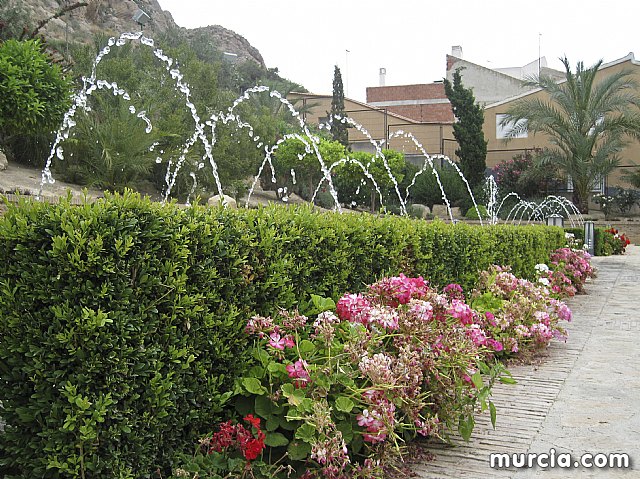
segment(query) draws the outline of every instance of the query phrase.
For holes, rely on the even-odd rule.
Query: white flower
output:
[[[546,264],[542,263],[540,264],[536,264],[535,266],[535,270],[541,272],[545,272],[549,271],[549,267]]]
[[[549,280],[546,278],[542,277],[538,279],[538,282],[544,285],[545,286],[549,286],[550,284]]]

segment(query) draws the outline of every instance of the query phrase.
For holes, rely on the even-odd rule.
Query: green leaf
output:
[[[276,416],[269,416],[266,421],[265,425],[265,429],[268,431],[274,431],[279,428],[280,422],[280,418]]]
[[[242,383],[247,392],[252,394],[263,395],[267,393],[266,387],[262,386],[261,381],[256,378],[252,377],[243,378]]]
[[[481,373],[484,374],[490,374],[490,370],[491,371],[489,367],[486,363],[482,361],[478,361],[477,364]]]
[[[295,439],[300,439],[306,442],[311,443],[314,439],[316,435],[316,428],[312,425],[308,423],[304,423],[296,430],[295,435]]]
[[[284,396],[288,398],[294,393],[295,389],[294,385],[290,383],[286,383],[281,386],[281,390],[283,391]]]
[[[273,404],[270,398],[266,396],[256,396],[255,401],[255,413],[263,418],[267,419],[268,417],[272,415],[273,411]]]
[[[305,391],[302,389],[295,389],[292,394],[291,394],[287,396],[289,404],[290,404],[297,407],[298,406],[302,403],[305,398]]]
[[[311,452],[311,445],[305,442],[301,441],[292,441],[289,445],[287,450],[290,458],[295,461],[300,461],[306,458]]]
[[[275,432],[267,432],[264,443],[268,446],[272,447],[276,447],[285,446],[289,444],[289,440],[281,433]]]
[[[257,348],[253,350],[253,356],[258,360],[259,360],[262,365],[263,366],[267,366],[267,365],[271,360],[271,358],[268,352],[261,348]]]
[[[310,412],[313,410],[313,406],[314,402],[311,398],[305,398],[307,397],[303,398],[298,406],[298,410],[305,412]]]
[[[459,422],[458,428],[459,432],[465,441],[468,442],[470,438],[475,425],[475,423],[473,415],[469,415],[467,416],[461,416]]]
[[[335,402],[335,406],[338,411],[346,412],[347,413],[351,412],[355,404],[349,397],[343,396],[341,396],[337,398]]]
[[[253,412],[254,404],[253,398],[245,396],[239,395],[241,396],[237,396],[234,402],[236,411],[242,416],[245,416],[250,413]]]
[[[318,313],[331,310],[335,310],[336,305],[332,298],[324,298],[318,295],[312,294],[311,296],[313,304]]]
[[[482,378],[482,377],[479,371],[476,371],[471,378],[473,383],[478,390],[479,390],[483,389],[484,385]]]
[[[489,401],[489,406],[491,421],[493,427],[495,430],[496,424],[496,419],[497,413],[496,408],[493,402]]]
[[[278,362],[272,361],[267,365],[267,370],[271,373],[275,375],[288,375],[287,373],[286,366],[283,364]]]
[[[343,438],[346,444],[349,444],[353,440],[354,436],[353,430],[353,426],[352,422],[347,420],[348,421],[343,421],[339,422],[336,426],[338,430],[342,433]]]
[[[303,340],[299,343],[298,348],[301,353],[306,354],[313,352],[316,348],[312,341],[306,340]]]
[[[508,384],[517,384],[517,381],[511,377],[507,377],[503,376],[504,377],[500,377],[499,380],[501,383]]]
[[[76,397],[75,402],[76,405],[82,410],[86,410],[91,406],[91,402],[87,399],[79,396],[80,397]]]
[[[295,430],[297,426],[297,420],[293,420],[291,421],[287,420],[286,416],[280,416],[278,417],[279,421],[279,424],[280,428],[291,431]]]

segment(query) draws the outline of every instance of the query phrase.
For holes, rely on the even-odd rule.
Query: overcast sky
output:
[[[540,0],[533,2],[494,0],[452,0],[446,1],[412,0],[326,0],[320,1],[286,0],[158,0],[163,9],[169,11],[178,25],[190,28],[217,24],[240,34],[259,50],[269,68],[277,67],[283,77],[303,85],[313,93],[331,94],[334,64],[341,68],[346,97],[366,101],[366,87],[379,85],[379,68],[386,68],[386,85],[425,83],[441,80],[445,73],[445,57],[454,45],[461,45],[464,59],[491,68],[521,66],[537,59],[539,50],[551,68],[563,69],[558,57],[566,55],[572,64],[582,60],[589,67],[598,60],[613,61],[633,52],[640,58],[639,38],[640,0],[620,0],[609,2],[590,0]]]

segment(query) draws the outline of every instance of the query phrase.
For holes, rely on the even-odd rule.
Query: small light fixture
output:
[[[140,27],[142,27],[148,23],[150,19],[150,17],[147,13],[140,9],[137,9],[132,18]]]
[[[563,227],[564,225],[564,219],[561,215],[554,214],[547,217],[547,225],[550,226],[556,226]]]
[[[588,253],[593,256],[595,253],[595,240],[594,221],[585,221],[584,226],[584,244],[586,245]]]

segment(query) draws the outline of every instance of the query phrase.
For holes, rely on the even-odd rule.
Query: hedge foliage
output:
[[[535,264],[548,261],[549,252],[565,243],[561,228],[501,225],[486,227],[432,223],[404,218],[316,213],[307,208],[268,208],[236,211],[157,204],[129,193],[78,206],[26,202],[10,207],[0,223],[0,413],[7,426],[0,436],[0,472],[4,477],[93,478],[155,477],[155,470],[167,472],[177,451],[184,452],[221,417],[221,408],[234,377],[243,372],[248,363],[244,324],[255,313],[270,315],[278,308],[304,307],[310,293],[337,298],[346,292],[359,290],[386,274],[422,275],[436,285],[458,282],[468,289],[475,284],[479,272],[493,263],[512,265],[514,274],[530,278]]]

